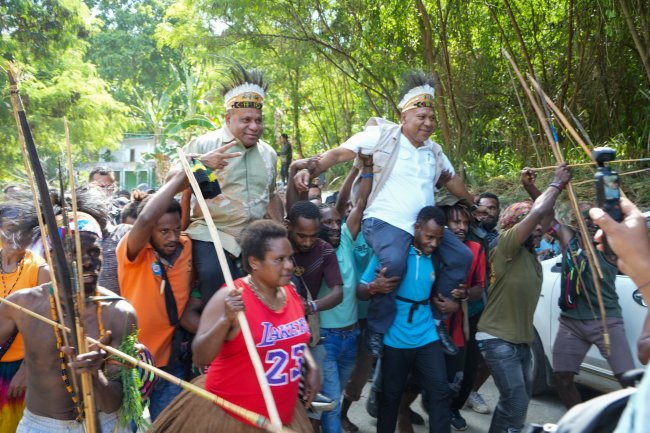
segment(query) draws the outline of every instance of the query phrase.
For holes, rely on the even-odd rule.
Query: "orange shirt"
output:
[[[127,244],[130,233],[123,237],[116,249],[116,256],[118,264],[118,280],[121,293],[133,306],[137,313],[139,328],[139,339],[152,352],[156,367],[163,367],[167,365],[171,353],[172,339],[174,329],[170,324],[165,304],[164,291],[161,292],[162,275],[158,272],[154,273],[154,266],[158,261],[153,248],[150,243],[143,249],[133,261],[129,261],[127,255]],[[172,267],[165,267],[172,289],[180,318],[184,310],[190,295],[190,286],[192,266],[191,240],[182,234],[180,240],[183,250]]]
[[[14,293],[20,290],[34,287],[38,285],[38,274],[40,267],[47,265],[41,257],[27,249],[21,264],[17,267],[15,271],[7,274],[0,274],[0,293],[3,298],[7,297],[10,293]],[[23,338],[22,334],[18,333],[13,343],[0,361],[3,362],[10,362],[20,360],[24,358]]]

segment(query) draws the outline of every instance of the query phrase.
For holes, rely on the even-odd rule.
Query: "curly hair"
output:
[[[440,207],[434,206],[426,206],[420,210],[418,214],[416,219],[416,223],[422,226],[426,224],[429,221],[433,219],[438,226],[444,227],[447,223],[447,218],[444,211]]]
[[[249,272],[251,271],[249,262],[249,258],[252,257],[263,260],[267,251],[269,250],[269,242],[274,239],[283,238],[287,239],[287,231],[285,227],[271,220],[257,220],[246,227],[242,232],[240,236],[240,242],[242,261],[241,261],[244,271]]]
[[[306,219],[315,220],[320,220],[321,217],[319,207],[313,203],[309,201],[302,200],[295,203],[291,208],[288,213],[287,218],[292,224],[296,224],[299,218],[302,217]]]

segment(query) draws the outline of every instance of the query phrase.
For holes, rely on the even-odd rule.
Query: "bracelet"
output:
[[[371,178],[373,177],[373,173],[367,173],[365,174],[361,174],[360,177],[362,179]]]
[[[561,226],[561,224],[556,220],[554,220],[552,225],[549,228],[546,233],[550,235],[552,235],[560,230]]]
[[[311,315],[312,314],[318,311],[318,308],[316,303],[313,300],[308,302],[310,306],[311,311]]]
[[[554,187],[558,189],[561,193],[564,189],[565,185],[559,182],[554,182],[556,181],[549,183],[549,187]]]
[[[375,165],[373,164],[363,164],[364,167],[372,167]]]
[[[367,284],[368,292],[371,295],[375,295],[377,292],[371,287],[373,283],[374,282],[371,282]]]

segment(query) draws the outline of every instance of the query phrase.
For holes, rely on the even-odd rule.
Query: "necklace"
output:
[[[67,363],[64,354],[61,349],[63,342],[61,331],[58,327],[53,327],[56,340],[57,348],[59,355],[61,376],[67,391],[70,395],[76,410],[77,414],[76,420],[81,422],[83,415],[83,411],[81,403],[71,383],[67,368]],[[97,322],[99,330],[99,339],[104,335],[105,331],[102,318],[102,306],[100,301],[95,301],[96,306]],[[50,296],[51,316],[53,321],[58,322],[58,318],[54,296],[52,287],[50,287]]]
[[[18,266],[18,272],[16,278],[8,292],[7,289],[7,285],[5,279],[5,273],[4,268],[2,264],[2,260],[1,255],[2,250],[0,250],[0,273],[3,287],[4,297],[8,296],[12,293],[20,279],[22,273],[24,261],[24,256],[19,259]]]
[[[259,300],[273,311],[277,311],[285,306],[286,297],[283,287],[276,287],[276,294],[275,298],[270,302],[266,299],[266,295],[259,290],[252,277],[250,274],[247,278],[247,281],[252,291]],[[277,304],[279,300],[279,306]]]

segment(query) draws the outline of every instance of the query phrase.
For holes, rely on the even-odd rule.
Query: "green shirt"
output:
[[[359,273],[356,267],[354,254],[355,242],[345,222],[341,229],[341,238],[339,246],[336,250],[336,254],[343,283],[343,298],[342,302],[333,308],[320,312],[320,324],[321,328],[341,328],[349,326],[357,322],[358,318],[357,305],[356,290],[359,279]],[[319,299],[329,294],[331,290],[323,280],[320,291],[318,295]]]
[[[490,253],[491,267],[492,271],[490,288],[488,290],[487,303],[478,325],[478,330],[489,334],[514,344],[527,343],[533,343],[533,317],[541,290],[542,278],[542,268],[535,254],[518,242],[516,230],[518,224],[512,228],[501,233],[497,245]]]
[[[211,215],[218,230],[224,249],[238,257],[240,253],[238,238],[241,232],[248,224],[265,216],[271,196],[275,194],[275,184],[277,155],[272,147],[260,140],[256,145],[246,148],[240,142],[226,153],[242,152],[241,156],[229,159],[226,167],[217,171],[216,175],[222,191],[219,196],[205,200]],[[185,152],[203,154],[236,140],[225,125],[220,129],[196,138],[186,146]],[[192,211],[191,222],[185,233],[192,239],[202,241],[211,242],[211,238],[199,206],[195,205]]]
[[[600,313],[597,297],[592,277],[591,268],[586,261],[586,253],[580,248],[576,236],[569,242],[569,250],[574,252],[575,258],[578,263],[584,263],[584,268],[581,275],[581,290],[575,298],[576,308],[561,312],[562,316],[578,320],[600,320]],[[622,310],[618,301],[618,296],[616,292],[615,282],[618,271],[617,267],[608,262],[604,257],[601,252],[595,251],[599,260],[601,269],[603,274],[603,278],[600,282],[603,302],[606,312],[606,317],[622,317]],[[563,261],[568,261],[567,252],[563,253]]]

